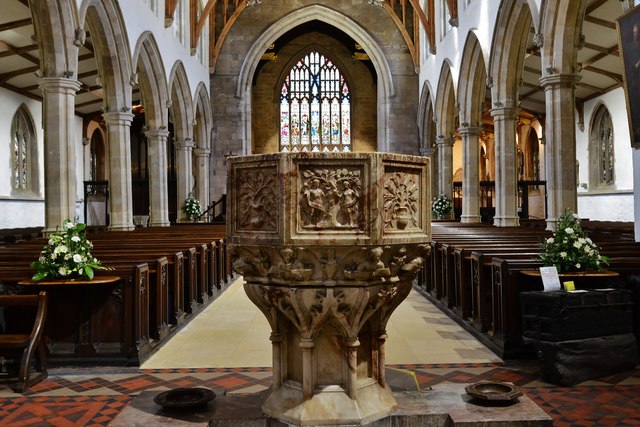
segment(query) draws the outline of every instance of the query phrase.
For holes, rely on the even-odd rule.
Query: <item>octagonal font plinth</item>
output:
[[[267,415],[297,425],[365,424],[389,415],[398,408],[385,378],[385,356],[386,326],[391,314],[408,294],[417,271],[421,268],[429,249],[430,231],[430,171],[428,158],[386,153],[281,153],[230,158],[228,164],[228,196],[227,233],[233,270],[244,277],[246,293],[270,323],[273,354],[273,383],[262,409]]]

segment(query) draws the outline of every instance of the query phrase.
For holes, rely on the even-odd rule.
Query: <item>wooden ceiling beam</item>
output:
[[[0,74],[0,82],[5,82],[10,79],[18,76],[30,73],[32,73],[40,69],[39,65],[35,66],[20,69],[10,72],[2,74]]]
[[[585,12],[585,15],[590,15],[591,13],[599,8],[607,2],[609,0],[598,0],[588,6]]]
[[[582,67],[582,70],[584,70],[592,72],[606,76],[610,78],[616,82],[617,83],[622,84],[622,78],[621,74],[611,72],[596,67],[590,66],[586,66],[588,67]]]
[[[0,82],[0,87],[2,87],[13,92],[17,93],[34,100],[42,102],[42,97],[36,95],[21,88],[11,85],[3,81]]]
[[[585,16],[584,21],[588,22],[605,27],[611,29],[616,29],[616,27],[615,23],[604,19],[598,18],[591,16]]]
[[[580,99],[576,98],[576,100],[578,100],[582,102],[587,102],[591,100],[601,96],[613,90],[617,89],[622,85],[618,84],[615,84],[605,89],[601,89],[600,91],[586,97]]]
[[[591,43],[585,42],[584,47],[588,49],[594,50],[603,53],[610,53],[608,54],[619,56],[619,53],[617,49],[617,44],[616,46],[616,50],[611,52],[609,51],[613,48],[609,48],[597,45]]]
[[[2,24],[0,24],[0,31],[5,31],[10,30],[21,27],[27,26],[32,24],[32,20],[31,18],[27,18],[21,20],[13,21]]]
[[[18,48],[0,39],[0,46],[6,50],[31,62],[31,63],[39,65],[40,63],[39,58],[33,56],[27,53],[22,51]]]
[[[19,55],[23,53],[29,52],[34,50],[38,50],[39,46],[36,44],[31,44],[33,45],[22,46],[24,47],[14,48],[18,51],[14,53],[13,51],[7,50],[0,52],[0,58],[11,56],[17,54]]]
[[[614,52],[618,53],[618,46],[617,44],[607,49],[603,52],[601,52],[582,62],[582,67],[584,67],[589,66],[598,61],[614,53]]]

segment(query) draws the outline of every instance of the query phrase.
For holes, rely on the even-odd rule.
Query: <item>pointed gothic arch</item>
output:
[[[137,83],[140,90],[142,101],[144,108],[146,124],[149,129],[155,129],[166,128],[168,124],[167,102],[168,98],[167,80],[164,71],[163,61],[155,38],[151,32],[148,31],[141,34],[135,47],[132,64],[136,64]]]
[[[196,146],[194,150],[195,156],[194,179],[195,177],[195,195],[204,207],[208,207],[210,203],[210,158],[212,151],[210,136],[212,127],[212,117],[210,105],[210,101],[207,90],[203,82],[200,82],[197,87],[194,101],[195,109],[195,118],[193,130]]]
[[[435,105],[436,125],[436,138],[438,162],[438,173],[437,177],[438,185],[438,194],[443,194],[451,199],[453,190],[452,185],[453,169],[453,147],[455,140],[456,121],[457,117],[456,112],[456,101],[451,69],[451,65],[446,59],[442,65],[436,97]]]
[[[459,132],[462,138],[462,162],[463,166],[462,205],[461,222],[481,222],[480,209],[480,190],[479,183],[481,179],[480,170],[480,153],[479,138],[483,126],[482,117],[486,93],[486,67],[481,46],[474,32],[469,31],[462,56],[460,76],[458,82],[458,91],[460,123]]]
[[[589,189],[601,189],[610,188],[615,186],[615,153],[614,149],[615,143],[614,127],[610,113],[604,103],[600,103],[594,109],[589,128],[588,166],[589,168]]]
[[[378,77],[378,103],[377,131],[378,151],[388,151],[389,113],[390,100],[395,94],[391,70],[382,50],[374,38],[363,28],[357,23],[343,14],[321,5],[311,5],[295,11],[283,17],[265,30],[253,43],[241,66],[236,92],[236,96],[241,99],[243,153],[250,153],[251,131],[251,88],[252,80],[262,55],[273,41],[285,33],[305,22],[316,20],[322,21],[339,28],[359,43],[369,55]]]
[[[79,43],[83,35],[78,22],[78,15],[75,0],[60,0],[55,2],[45,1],[31,1],[29,5],[40,52],[40,64],[42,75],[46,77],[71,76],[77,73],[78,58],[75,43]]]
[[[35,196],[39,196],[40,190],[40,182],[38,148],[37,136],[35,130],[33,118],[29,110],[25,104],[21,104],[17,109],[13,117],[11,127],[10,149],[11,155],[10,159],[11,163],[11,195],[23,195],[27,194]]]

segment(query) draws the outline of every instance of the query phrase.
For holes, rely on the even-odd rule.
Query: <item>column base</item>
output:
[[[365,425],[388,416],[398,410],[398,405],[389,387],[383,387],[370,378],[359,380],[356,399],[351,399],[343,388],[338,386],[328,386],[316,391],[310,399],[304,401],[301,385],[291,381],[285,382],[278,390],[272,390],[262,407],[264,414],[284,422],[302,426],[331,425],[341,424],[348,425]]]
[[[508,216],[499,217],[495,216],[494,219],[493,225],[497,227],[513,227],[518,226],[520,225],[518,216],[512,216],[514,217]]]
[[[463,223],[481,223],[481,216],[477,215],[462,215],[460,219],[460,222]]]

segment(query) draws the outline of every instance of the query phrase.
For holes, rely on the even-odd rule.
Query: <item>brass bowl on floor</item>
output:
[[[215,393],[211,390],[204,388],[178,388],[163,392],[154,397],[154,402],[164,408],[189,408],[204,405],[215,398]]]
[[[495,381],[485,380],[471,384],[465,387],[465,390],[468,395],[474,398],[486,401],[497,402],[514,402],[523,394],[520,388],[516,385]]]

